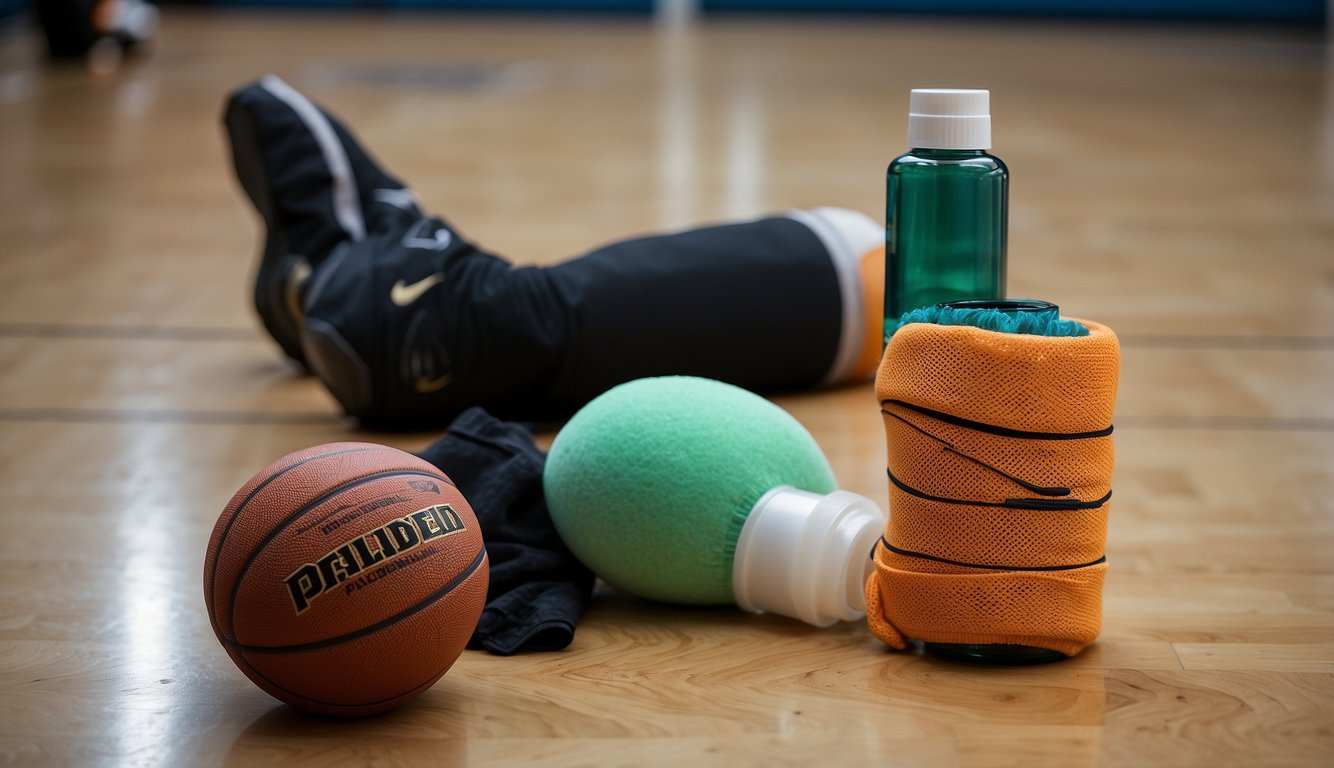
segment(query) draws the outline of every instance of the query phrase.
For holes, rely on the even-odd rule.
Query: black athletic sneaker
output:
[[[335,118],[277,77],[269,76],[234,91],[228,99],[224,120],[237,176],[244,190],[265,221],[266,235],[254,279],[254,303],[266,329],[290,358],[306,363],[300,338],[304,297],[309,280],[340,244],[360,242],[371,232],[398,220],[414,221],[422,217],[414,194],[377,165]]]
[[[254,303],[266,329],[287,354],[317,375],[348,413],[369,421],[389,421],[426,412],[451,417],[471,404],[487,400],[497,378],[488,377],[490,355],[477,350],[493,340],[512,355],[525,353],[524,343],[505,341],[472,321],[481,304],[485,315],[503,314],[509,307],[509,263],[475,249],[439,218],[424,216],[415,194],[378,165],[336,118],[272,75],[238,89],[229,96],[224,118],[238,179],[268,228],[254,279]],[[533,319],[520,324],[528,336],[527,326],[550,324]],[[501,385],[515,386],[516,376],[501,376]],[[419,398],[432,404],[422,409]]]

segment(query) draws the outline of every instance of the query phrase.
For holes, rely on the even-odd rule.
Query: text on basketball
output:
[[[465,527],[461,518],[449,504],[431,506],[397,519],[345,542],[314,562],[304,564],[287,577],[285,581],[296,613],[301,615],[314,600],[353,576],[382,561],[413,549],[426,542],[462,531]]]

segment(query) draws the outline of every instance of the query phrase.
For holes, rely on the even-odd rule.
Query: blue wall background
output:
[[[1326,19],[1326,0],[701,0],[704,12],[732,13],[749,12],[847,12],[1027,16],[1098,17],[1323,23]],[[184,4],[192,5],[351,8],[402,8],[517,11],[569,11],[650,14],[653,0],[154,0],[161,5]],[[28,11],[35,0],[0,0],[0,17],[12,17]]]
[[[1097,17],[1157,18],[1320,22],[1325,19],[1326,0],[702,0],[705,10],[730,11],[755,11],[759,10],[896,12],[900,13]]]

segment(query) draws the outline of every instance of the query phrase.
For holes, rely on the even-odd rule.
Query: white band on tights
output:
[[[833,385],[846,379],[855,363],[864,341],[866,311],[860,264],[865,253],[883,244],[884,229],[863,213],[844,208],[824,207],[810,210],[792,210],[786,215],[811,229],[827,248],[836,274],[842,301],[842,319],[839,343],[831,368],[821,382],[823,386]]]

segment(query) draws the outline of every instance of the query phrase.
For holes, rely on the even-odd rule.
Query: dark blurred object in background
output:
[[[124,53],[143,48],[157,33],[159,16],[157,8],[143,0],[34,0],[37,18],[45,34],[48,52],[53,59],[69,59],[91,57],[95,59],[114,58],[117,63]]]

